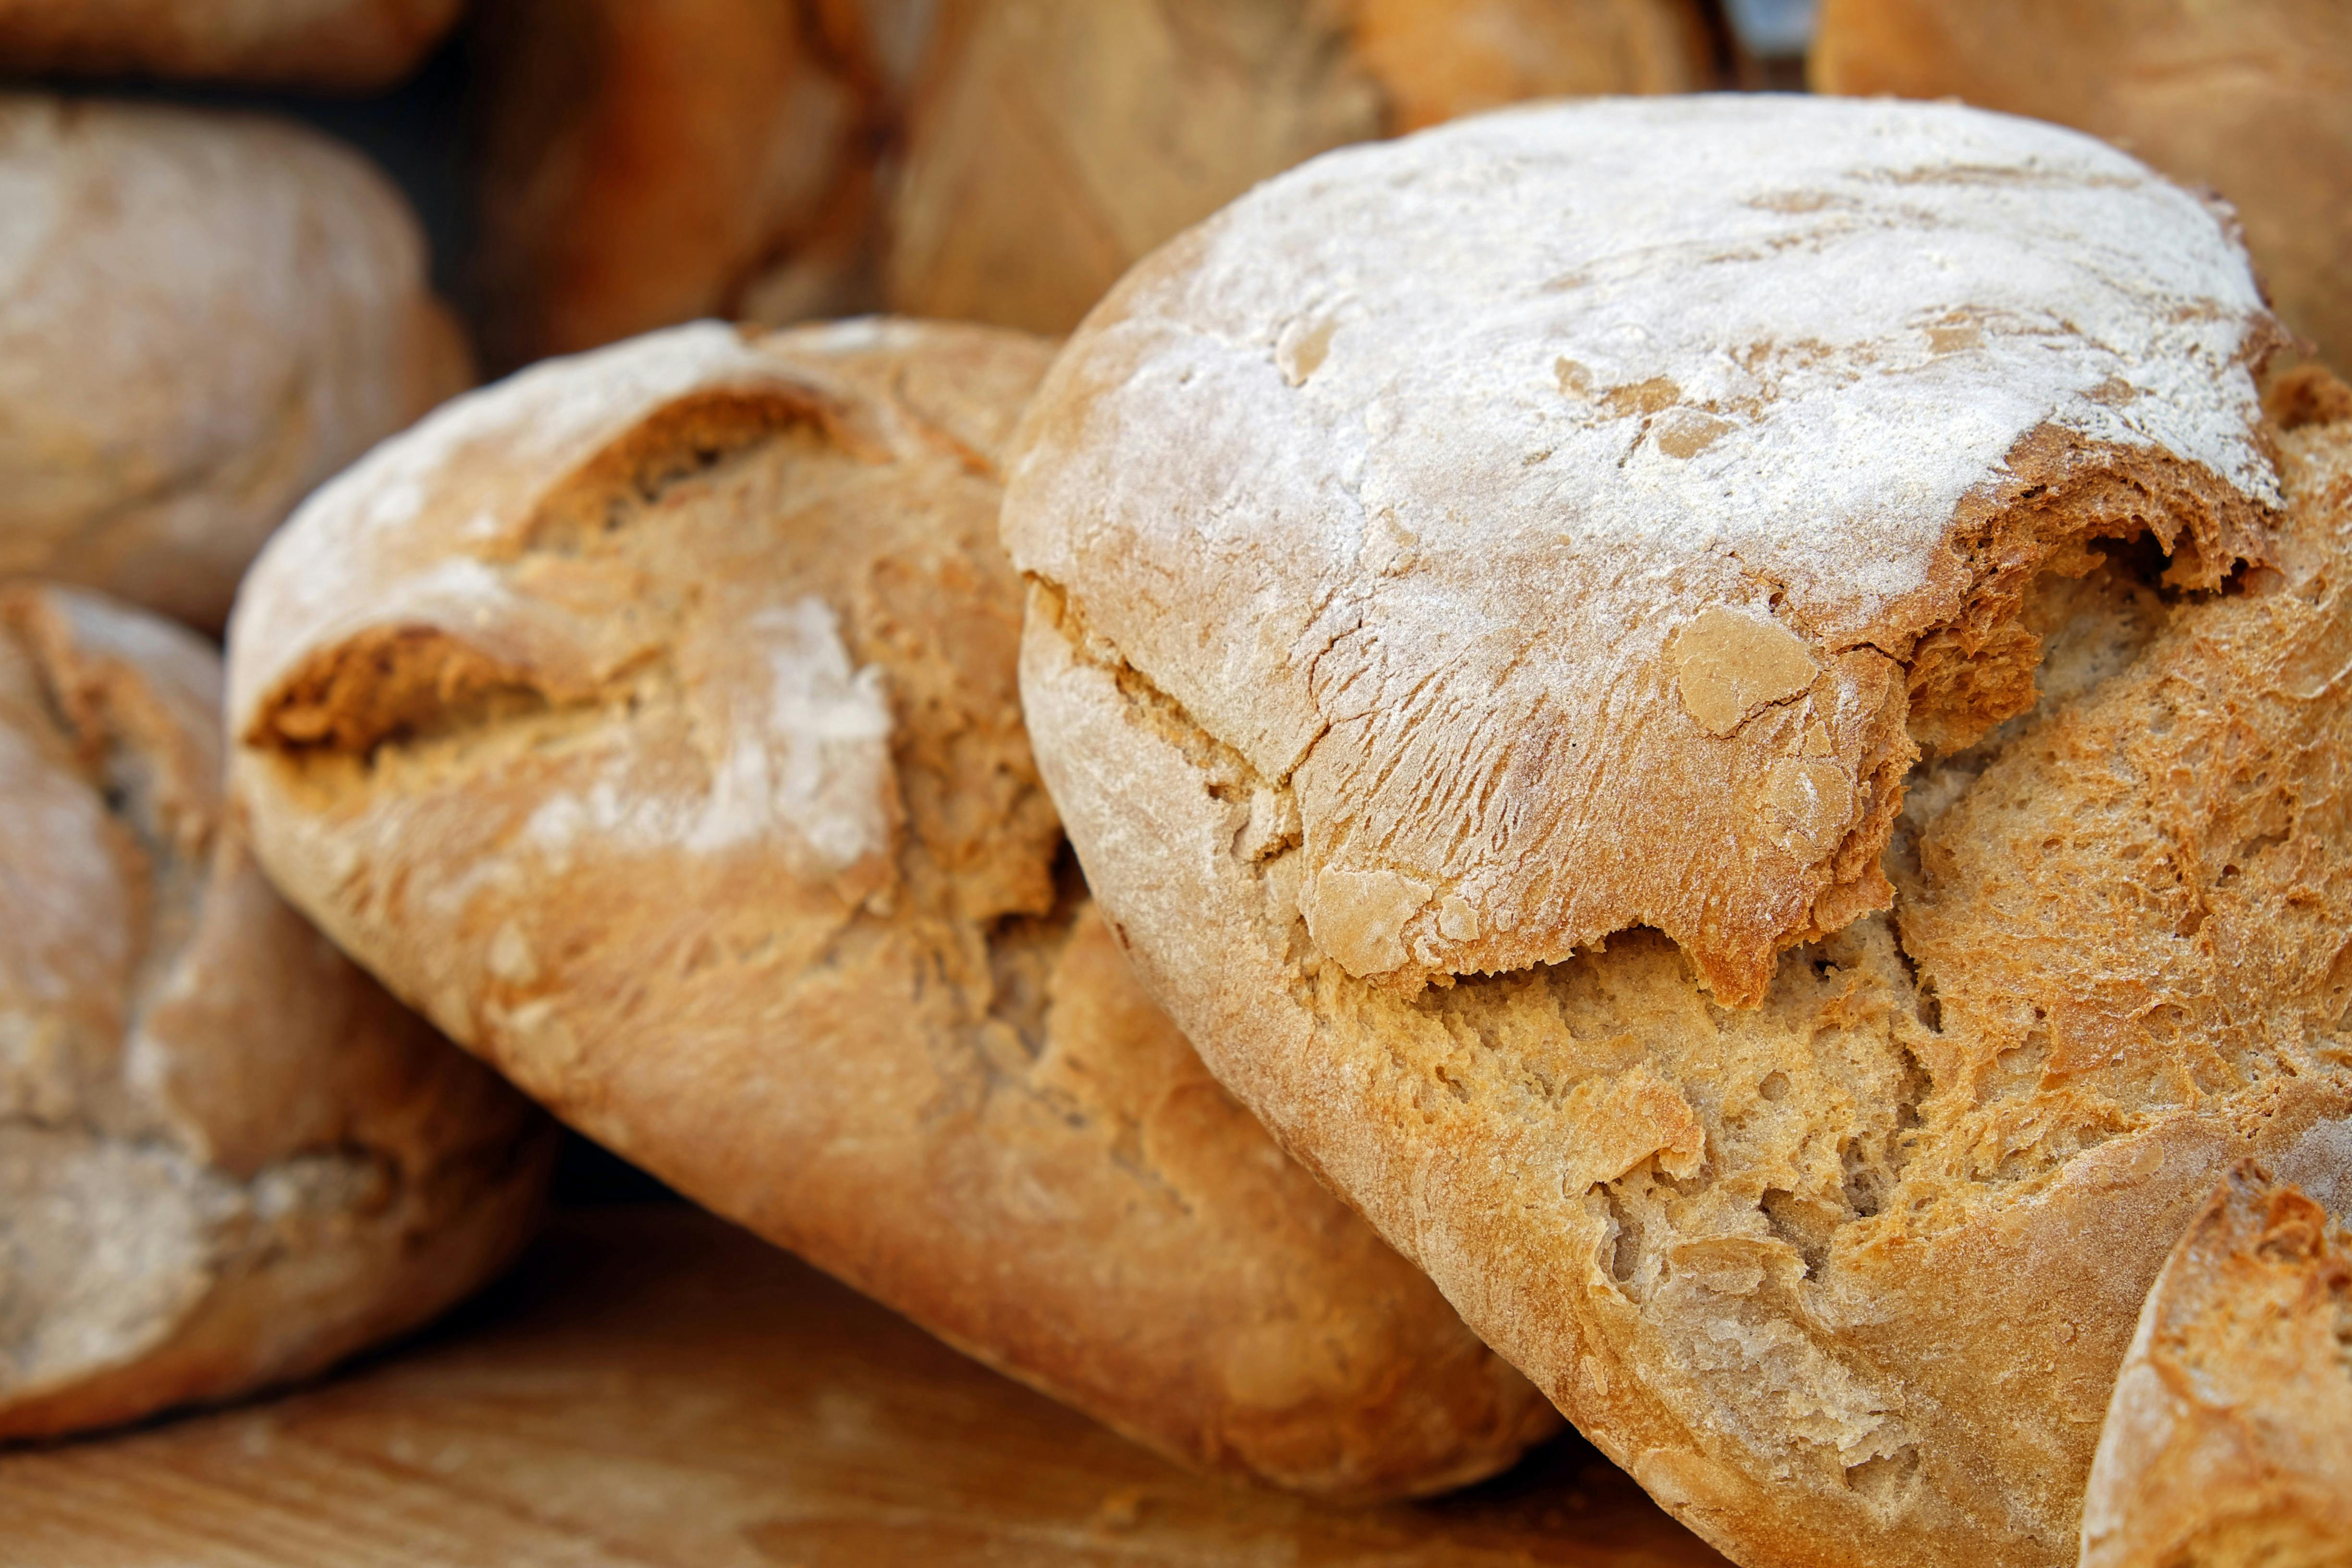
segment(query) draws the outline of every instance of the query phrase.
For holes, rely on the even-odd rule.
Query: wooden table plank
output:
[[[0,1562],[34,1568],[817,1568],[1013,1563],[1062,1568],[1574,1565],[1578,1568],[1676,1568],[1723,1562],[1577,1440],[1551,1445],[1504,1479],[1429,1504],[1347,1511],[1191,1475],[957,1354],[797,1261],[689,1208],[646,1205],[563,1215],[509,1279],[436,1331],[338,1378],[282,1397],[95,1440],[0,1454]]]

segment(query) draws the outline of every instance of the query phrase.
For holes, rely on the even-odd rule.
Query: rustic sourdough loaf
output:
[[[223,802],[219,658],[186,631],[93,595],[19,583],[0,590],[0,1438],[61,1434],[299,1376],[422,1321],[487,1278],[525,1237],[543,1184],[550,1130],[522,1099],[394,1002],[273,894],[248,854],[242,825]]]
[[[1466,1331],[1433,1288],[1275,1146],[1138,991],[1077,880],[1030,758],[1015,692],[1022,591],[996,541],[997,449],[1050,350],[1009,331],[866,321],[759,338],[705,322],[540,367],[448,407],[320,492],[256,566],[230,635],[236,774],[272,875],[366,965],[562,1117],[698,1199],[870,1292],[971,1352],[1183,1459],[1337,1496],[1425,1492],[1495,1471],[1556,1420],[1538,1394]]]
[[[2224,219],[2126,157],[2076,133],[1949,106],[1703,98],[1512,110],[1304,165],[1171,244],[1129,276],[1058,357],[1013,442],[1003,531],[1032,583],[1022,687],[1043,773],[1112,928],[1213,1071],[1660,1500],[1743,1563],[2042,1564],[2070,1560],[2097,1424],[2147,1285],[2228,1161],[2254,1153],[2305,1181],[2345,1162],[2352,835],[2339,778],[2352,718],[2352,426],[2326,422],[2343,389],[2306,379],[2272,422],[2255,395],[2273,327]]]
[[[2340,1568],[2352,1563],[2352,1235],[2315,1199],[2247,1162],[2233,1168],[2169,1257],[2146,1303],[2108,1409],[2085,1500],[2081,1568]],[[2340,1212],[2352,1196],[2342,1167],[2330,1197]]]
[[[356,156],[301,129],[247,116],[0,94],[0,575],[34,574],[94,586],[212,630],[224,621],[238,579],[263,539],[310,489],[471,377],[456,326],[425,288],[423,239],[397,195]]]
[[[463,0],[0,0],[0,72],[191,78],[359,91],[383,88],[407,75],[453,25]]]
[[[2245,241],[2287,326],[2313,338],[2338,373],[2352,374],[2352,7],[2338,0],[2231,0],[2225,5],[2171,0],[1823,0],[1809,71],[1817,91],[1962,99],[1979,106],[2051,120],[2107,137],[2172,177],[2212,186],[2231,203],[2243,225]]]
[[[1066,332],[1138,258],[1262,180],[1336,145],[1420,128],[1472,110],[1538,96],[1692,90],[1712,79],[1712,40],[1689,0],[944,0],[929,65],[912,103],[889,218],[887,294],[896,310]]]

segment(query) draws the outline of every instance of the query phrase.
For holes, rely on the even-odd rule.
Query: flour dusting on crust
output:
[[[1951,106],[1716,97],[1533,107],[1323,157],[1267,184],[1141,266],[1077,333],[1025,420],[1003,515],[1018,563],[1066,595],[1085,630],[1300,805],[1309,887],[1378,889],[1379,919],[1358,931],[1360,900],[1309,899],[1308,925],[1351,972],[1417,974],[1526,967],[1638,924],[1667,931],[1729,998],[1760,996],[1777,950],[1886,902],[1874,862],[1900,793],[1915,656],[1974,659],[2013,615],[2016,584],[2090,537],[2153,531],[2197,588],[2259,553],[2279,497],[2251,372],[2275,333],[2226,219],[2115,149],[2062,129]],[[1679,639],[1748,624],[1788,650],[1693,710]],[[1937,741],[2000,715],[1987,710],[1914,731]],[[1457,941],[1440,916],[1465,900],[1481,935]],[[1328,942],[1317,910],[1350,909]]]

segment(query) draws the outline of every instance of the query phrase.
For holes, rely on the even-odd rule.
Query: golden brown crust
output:
[[[254,116],[0,94],[0,170],[11,194],[0,285],[0,575],[37,575],[94,586],[209,630],[221,626],[241,574],[266,535],[312,487],[472,378],[467,352],[451,319],[425,288],[424,240],[398,195],[357,156],[306,131]]]
[[[2174,1249],[2152,1289],[2116,1386],[2085,1496],[2081,1568],[2337,1568],[2352,1560],[2352,1234],[2318,1202],[2249,1161],[2233,1167]]]
[[[1816,91],[1962,99],[1973,104],[2066,123],[2111,139],[2174,177],[2215,188],[2234,206],[2283,319],[2314,339],[2338,372],[2352,372],[2352,12],[2336,0],[2246,0],[2221,8],[2155,0],[1823,0],[1809,70]]]
[[[1710,85],[1711,50],[1696,6],[1680,0],[1227,0],[1175,6],[1152,0],[949,0],[908,121],[904,167],[892,195],[886,290],[893,308],[913,314],[976,320],[1045,332],[1066,332],[1136,260],[1261,181],[1325,150],[1517,100],[1554,95],[1686,91]]]
[[[0,0],[0,69],[12,75],[152,76],[365,91],[387,86],[411,72],[455,23],[464,0]]]
[[[559,1114],[695,1197],[867,1290],[974,1354],[1187,1461],[1341,1497],[1424,1492],[1493,1472],[1550,1425],[1540,1397],[1465,1331],[1433,1289],[1268,1141],[1139,993],[1059,856],[1062,834],[1031,763],[1013,684],[1020,587],[994,539],[997,452],[1049,346],[995,330],[866,321],[747,340],[717,326],[689,327],[534,371],[447,410],[320,495],[258,566],[231,636],[237,775],[273,871],[353,952]]]
[[[58,1435],[301,1376],[426,1319],[493,1273],[520,1245],[537,1212],[549,1141],[529,1106],[380,990],[272,893],[247,853],[243,825],[222,804],[218,659],[185,632],[89,595],[19,584],[0,593],[0,1035],[13,1045],[0,1071],[0,1437]]]
[[[1299,494],[1268,437],[1297,406],[1276,381],[1286,341],[1220,289],[1257,258],[1269,295],[1312,287],[1233,235],[1265,213],[1220,219],[1083,328],[1024,422],[1004,520],[1018,561],[1034,568],[1022,683],[1042,773],[1139,975],[1236,1095],[1435,1279],[1469,1321],[1669,1509],[1748,1564],[2059,1564],[2073,1556],[2092,1446],[2139,1302],[2221,1168],[2245,1155],[2337,1177],[2352,1163],[2352,1056],[2342,935],[2352,910],[2352,845],[2335,779],[2352,731],[2352,425],[2263,426],[2249,376],[2188,354],[2133,371],[2190,407],[2226,395],[2245,437],[2276,465],[2280,510],[2234,572],[2197,542],[2198,486],[2161,483],[2165,458],[2032,437],[2067,482],[2037,489],[2009,469],[1957,511],[1994,614],[1966,627],[2011,668],[1998,687],[1936,679],[1896,695],[1968,715],[1907,777],[1881,866],[1893,905],[1786,953],[1752,1005],[1738,1005],[1682,933],[1622,927],[1548,963],[1460,963],[1416,988],[1361,975],[1316,923],[1314,804],[1252,751],[1286,694],[1262,676],[1293,601],[1236,585],[1287,568],[1265,512]],[[1509,372],[1571,308],[1563,284],[1522,317],[1459,322],[1460,364],[1399,308],[1324,335],[1304,384],[1404,384],[1434,343],[1440,389],[1503,367],[1452,426],[1426,403],[1329,425],[1378,437],[1333,492],[1423,505],[1399,546],[1335,524],[1341,563],[1411,549],[1426,581],[1519,592],[1460,541],[1514,494],[1468,458],[1412,468],[1397,448],[1545,395]],[[1568,645],[1547,691],[1620,748],[1639,719],[1601,628],[1576,641],[1577,608],[1631,581],[1614,636],[1658,614],[1696,640],[1659,678],[1696,728],[1769,706],[1804,674],[1759,613],[1743,630],[1707,623],[1689,587],[1705,565],[1637,571],[1646,539],[1620,539],[1586,578],[1536,562],[1503,624],[1528,661]],[[1436,616],[1381,626],[1358,692],[1336,649],[1318,674],[1398,741],[1399,766],[1339,792],[1342,824],[1377,785],[1408,795],[1489,740],[1487,687],[1414,686]],[[1612,860],[1545,867],[1570,883],[1693,855],[1694,816],[1631,770],[1600,786],[1625,807]],[[1885,561],[1868,531],[1948,446],[1872,455],[1873,510],[1820,558],[1857,579]],[[1124,325],[1138,295],[1189,276],[1206,319],[1153,346]],[[1153,422],[1151,397],[1233,398],[1226,356],[1273,360],[1238,419]],[[1822,472],[1790,441],[1714,478],[1727,488]],[[1877,145],[1950,110],[1822,106],[1784,112],[1869,121]],[[1373,267],[1327,222],[1317,240],[1363,298]],[[1648,501],[1628,482],[1572,515],[1595,529]],[[1988,161],[1955,161],[1953,184],[1997,181]],[[1866,421],[1885,406],[1849,390],[1838,418]],[[1690,276],[1639,296],[1671,315]],[[1283,517],[1301,553],[1324,542],[1294,511]],[[2050,188],[2068,145],[2053,136],[2040,166]],[[2154,540],[2094,523],[2135,514]],[[2334,394],[2304,386],[2296,407],[2333,408]],[[1161,457],[1192,475],[1158,492]],[[1675,110],[1606,110],[1654,126]],[[1557,797],[1532,795],[1515,831]]]

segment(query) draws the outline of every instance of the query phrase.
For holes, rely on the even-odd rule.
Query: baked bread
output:
[[[520,1098],[389,997],[273,894],[248,854],[242,823],[223,804],[219,658],[192,634],[85,592],[19,583],[0,589],[0,1439],[79,1431],[301,1376],[426,1320],[498,1270],[525,1237],[537,1212],[551,1142],[545,1123]]]
[[[0,0],[0,72],[10,74],[141,75],[362,91],[383,88],[409,74],[453,25],[463,0]]]
[[[2278,312],[2291,328],[2314,339],[2337,372],[2352,374],[2352,8],[2336,0],[2233,0],[2227,5],[2185,5],[2177,0],[1822,0],[1808,74],[1817,91],[1963,99],[1973,104],[2059,121],[2108,138],[2175,178],[2217,188],[2233,205]]]
[[[37,575],[93,586],[210,630],[220,626],[243,571],[262,541],[310,489],[471,378],[453,321],[425,289],[422,237],[399,198],[360,158],[306,131],[254,117],[0,94],[0,174],[7,216],[0,253],[0,575]]]
[[[913,104],[890,215],[887,298],[906,313],[980,320],[1041,331],[1066,332],[1137,258],[1265,178],[1336,145],[1416,129],[1466,112],[1532,97],[1691,90],[1711,83],[1714,46],[1691,0],[944,0],[931,61]]]
[[[992,329],[864,321],[755,338],[706,322],[536,368],[447,408],[320,492],[263,555],[238,605],[229,655],[236,777],[271,874],[361,961],[565,1120],[705,1205],[803,1255],[971,1352],[1182,1460],[1343,1498],[1427,1492],[1494,1472],[1557,1420],[1538,1394],[1465,1331],[1433,1288],[1276,1148],[1139,992],[1076,880],[1029,755],[1014,691],[1022,590],[994,540],[998,449],[1050,346]]]
[[[861,308],[871,300],[877,173],[925,33],[929,5],[901,0],[489,0],[477,31],[485,144],[478,187],[482,336],[492,361],[504,369],[707,315],[752,313],[781,321]]]
[[[2077,133],[1951,106],[1730,96],[1515,110],[1318,160],[1266,184],[1138,268],[1070,342],[1025,414],[1009,458],[1004,537],[1033,584],[1021,684],[1041,769],[1107,917],[1207,1065],[1658,1500],[1744,1564],[2033,1564],[2071,1559],[2093,1443],[2140,1300],[2221,1167],[2250,1153],[2301,1181],[2342,1166],[2352,1091],[2343,945],[2352,862],[2335,781],[2347,740],[2352,426],[2266,421],[2254,374],[2274,331],[2224,219],[2126,156]],[[2298,418],[2332,405],[2317,383],[2299,386]]]
[[[2085,1500],[2081,1568],[2339,1568],[2352,1562],[2352,1234],[2310,1196],[2246,1162],[2232,1169],[2168,1260],[2147,1300],[2109,1406]],[[2352,1183],[2338,1175],[2336,1206],[2352,1206]]]

